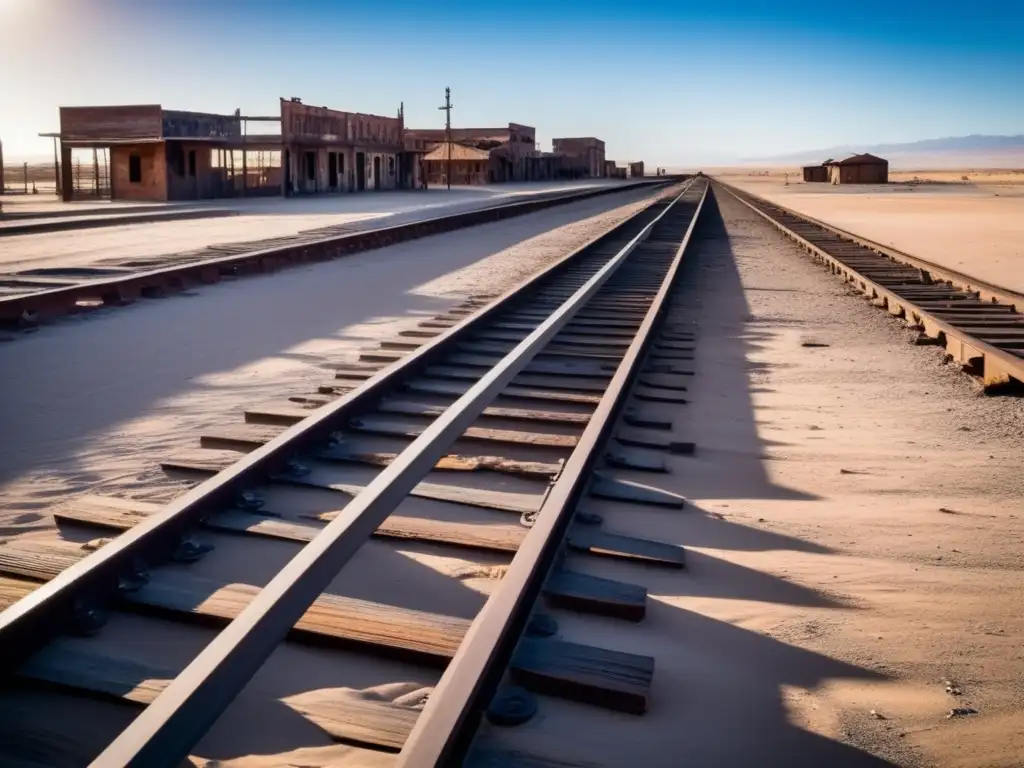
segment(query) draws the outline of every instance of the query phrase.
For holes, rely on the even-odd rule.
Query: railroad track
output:
[[[684,499],[635,479],[667,470],[666,453],[692,453],[693,445],[668,440],[666,410],[684,405],[693,356],[693,333],[673,323],[675,277],[708,192],[706,179],[695,179],[501,298],[478,297],[364,354],[310,394],[248,409],[244,422],[202,433],[198,449],[163,460],[166,471],[205,480],[165,505],[101,497],[74,498],[53,513],[66,531],[88,532],[85,546],[53,537],[11,541],[0,547],[0,653],[7,685],[44,703],[51,694],[86,718],[92,696],[129,708],[123,732],[66,727],[25,713],[1,718],[0,765],[178,766],[237,697],[257,697],[248,683],[282,647],[327,648],[317,659],[330,667],[358,668],[373,658],[396,659],[417,669],[445,670],[424,703],[353,696],[306,706],[301,713],[335,741],[354,746],[351,765],[385,765],[554,764],[542,755],[525,756],[492,746],[480,725],[523,723],[551,696],[640,716],[647,709],[654,659],[589,644],[587,637],[558,632],[559,616],[578,611],[612,623],[644,620],[646,589],[588,573],[587,561],[610,558],[643,567],[683,568],[683,548],[635,536],[603,523],[604,509],[644,504],[679,510]],[[387,547],[422,545],[483,556],[489,575],[503,574],[475,618],[331,594],[335,577],[373,539]],[[164,627],[192,623],[220,630],[175,669],[154,652],[106,641],[138,613]],[[228,553],[256,560],[271,552],[259,543],[273,544],[281,565],[265,583],[246,584]]]
[[[214,247],[168,257],[128,259],[92,266],[35,268],[0,275],[0,326],[11,328],[30,328],[63,316],[130,304],[142,298],[158,298],[198,285],[216,283],[220,280],[275,271],[288,265],[324,261],[409,240],[515,216],[611,193],[664,184],[665,179],[591,189],[573,193],[537,195],[526,201],[508,203],[384,227],[369,229],[335,226],[263,242]]]
[[[1024,383],[1024,295],[982,281],[851,233],[717,181],[716,185],[730,193],[784,234],[794,240],[834,274],[864,293],[872,302],[920,331],[919,343],[944,345],[948,355],[972,375],[980,377],[987,392],[1018,391]]]

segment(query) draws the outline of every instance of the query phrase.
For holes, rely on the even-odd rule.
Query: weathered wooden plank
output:
[[[543,591],[546,602],[553,607],[635,621],[643,620],[646,612],[647,589],[642,586],[593,576],[560,568],[553,572],[545,584]]]
[[[532,494],[448,485],[429,482],[421,482],[414,487],[409,496],[471,507],[522,514],[534,512],[538,509],[543,497],[541,493]],[[330,473],[314,467],[307,474],[274,476],[272,480],[296,485],[336,491],[353,497],[364,490],[365,484],[358,482],[349,482],[333,479],[337,473]]]
[[[613,324],[604,324],[584,323],[580,324],[570,321],[564,328],[565,332],[572,335],[609,337],[634,338],[638,326],[631,324],[624,326]],[[493,324],[492,328],[508,331],[524,331],[527,335],[535,330],[540,325],[520,322],[498,322]]]
[[[656,416],[636,407],[626,407],[623,417],[623,420],[626,424],[634,427],[663,430],[672,430],[672,421]]]
[[[173,679],[176,672],[103,654],[99,648],[89,647],[70,648],[58,645],[48,647],[33,656],[19,669],[18,674],[23,677],[144,705],[150,705]],[[419,714],[419,710],[352,695],[328,704],[319,702],[288,704],[335,739],[396,750],[402,747]],[[395,756],[365,749],[365,756],[361,755],[359,764],[368,768],[386,768],[393,765]]]
[[[623,430],[615,434],[614,440],[624,446],[666,451],[674,454],[685,455],[693,455],[695,451],[695,443],[686,441],[675,441],[634,431]]]
[[[622,350],[604,350],[596,347],[578,348],[555,344],[550,344],[535,355],[538,362],[546,359],[567,360],[576,360],[616,364],[622,357]],[[513,342],[462,342],[457,345],[458,349],[464,353],[496,356],[500,358],[506,355],[517,345]]]
[[[607,389],[608,383],[607,379],[587,377],[534,374],[520,374],[513,379],[513,386],[533,387],[542,389],[561,390],[602,393]],[[482,373],[477,369],[447,365],[443,366],[429,366],[425,372],[427,376],[434,378],[471,381],[477,381],[482,377]]]
[[[606,532],[595,527],[577,526],[570,530],[567,539],[567,546],[574,551],[609,557],[677,568],[685,568],[685,550],[681,547],[665,543]]]
[[[321,595],[297,622],[290,636],[292,640],[320,643],[332,642],[353,643],[387,653],[415,657],[415,661],[445,665],[455,653],[469,626],[468,620],[333,595]],[[260,591],[259,587],[243,584],[222,584],[181,573],[156,570],[152,573],[148,582],[136,591],[119,593],[119,599],[129,606],[194,617],[223,626],[236,618]],[[0,547],[0,573],[48,581],[95,550],[100,540],[89,547],[71,547],[55,542],[12,542]],[[0,591],[0,601],[14,596],[13,585],[6,583]]]
[[[552,343],[584,347],[595,346],[603,348],[627,348],[632,339],[613,336],[598,336],[568,333],[563,331],[552,338]],[[530,333],[523,333],[483,330],[471,336],[474,340],[489,341],[503,341],[520,342],[527,337]]]
[[[527,494],[466,487],[427,482],[421,482],[410,491],[410,496],[480,508],[511,512],[521,514],[536,511],[542,494]],[[200,448],[175,455],[161,461],[161,467],[166,470],[214,474],[232,465],[242,455],[235,452]],[[347,482],[335,478],[338,474],[313,466],[305,474],[291,473],[270,476],[271,481],[340,492],[354,497],[366,487],[360,482]]]
[[[663,456],[624,448],[611,448],[605,455],[605,462],[612,467],[660,473],[667,473],[668,469]]]
[[[596,497],[642,504],[668,507],[677,509],[683,507],[686,499],[680,495],[661,489],[631,481],[600,473],[594,473],[594,477],[589,489],[589,494]]]
[[[516,399],[597,405],[601,399],[601,394],[588,394],[577,392],[569,392],[533,387],[511,385],[503,389],[500,396],[507,399]],[[468,389],[467,385],[452,381],[441,379],[424,378],[411,380],[403,384],[405,390],[413,393],[461,396]]]
[[[654,668],[654,658],[546,638],[542,639],[524,638],[515,651],[509,669],[514,680],[525,687],[539,693],[632,714],[643,714],[647,709]]]
[[[324,385],[319,388],[328,393],[317,396],[297,396],[290,398],[298,404],[294,405],[276,403],[248,408],[244,413],[246,422],[253,424],[290,426],[312,415],[311,406],[321,405],[336,399],[332,385]],[[589,420],[589,415],[576,413],[497,407],[488,407],[481,413],[481,418],[499,418],[503,419],[578,425],[585,425]],[[446,411],[446,406],[396,400],[386,400],[376,405],[376,412],[385,414],[435,417]],[[206,445],[205,447],[235,448],[239,446],[227,443],[223,445]],[[217,433],[224,433],[218,427]]]
[[[521,445],[531,445],[570,449],[575,447],[579,439],[575,436],[550,434],[513,430],[471,427],[460,436],[459,440],[471,440]],[[422,425],[414,424],[395,419],[373,416],[366,416],[350,423],[349,428],[354,431],[372,434],[406,437],[418,437],[426,427]]]
[[[557,463],[514,460],[499,456],[464,456],[456,454],[450,454],[438,460],[433,469],[439,471],[490,471],[532,478],[549,479],[560,471],[561,465]],[[327,461],[344,462],[367,466],[385,467],[395,460],[397,453],[359,449],[358,440],[347,440],[341,444],[309,452],[312,457]],[[235,451],[241,446],[245,437],[243,429],[236,427],[200,436],[200,444],[203,448]],[[244,450],[262,443],[251,440]],[[266,431],[259,431],[256,437],[267,438]]]
[[[633,397],[641,401],[680,404],[686,404],[689,402],[684,396],[673,391],[661,389],[657,389],[649,388],[637,388],[631,393]]]
[[[601,328],[620,328],[630,330],[638,328],[643,316],[642,313],[637,313],[636,320],[611,317],[599,314],[579,312],[573,317],[572,326],[591,326]],[[525,311],[514,311],[502,316],[503,320],[516,321],[537,321],[538,324],[549,316],[541,312],[530,313]]]
[[[682,372],[680,374],[656,373],[646,374],[638,377],[638,384],[652,388],[684,392],[688,390],[687,383],[688,379],[681,378]]]
[[[393,515],[382,524],[374,535],[394,539],[403,539],[444,544],[472,549],[500,552],[516,552],[529,530],[519,525],[497,524],[483,525],[437,521],[423,518],[399,517]],[[340,510],[311,515],[310,518],[328,522],[336,517]]]
[[[599,378],[610,378],[614,373],[617,366],[607,363],[573,360],[575,361],[536,361],[527,366],[523,371],[530,373],[565,376],[573,376]],[[446,364],[453,366],[491,368],[505,355],[465,354],[456,354],[445,359]]]
[[[487,551],[516,552],[528,530],[518,525],[500,524],[485,525],[439,521],[391,514],[372,535],[377,538],[420,541]],[[53,510],[56,520],[121,531],[129,529],[148,516],[160,510],[160,505],[137,501],[87,495]],[[261,536],[305,543],[313,540],[322,530],[322,526],[292,522],[278,518],[271,513],[261,514],[235,510],[223,510],[205,519],[204,526],[212,530]],[[298,515],[313,520],[328,521],[336,516],[337,511],[315,515]]]
[[[588,423],[591,415],[587,414],[520,408],[497,407],[491,406],[482,411],[481,417],[541,423],[551,423],[584,426]],[[377,412],[387,414],[435,417],[447,410],[447,406],[426,404],[413,401],[385,400],[376,406]]]
[[[434,466],[435,471],[474,472],[487,471],[538,478],[546,480],[557,474],[563,465],[557,463],[514,460],[499,456],[467,456],[455,454],[448,454],[438,460]],[[346,441],[342,443],[313,453],[316,458],[326,460],[348,462],[371,466],[386,467],[394,461],[398,454],[391,452],[367,451],[360,450],[357,442]]]
[[[254,406],[244,409],[244,421],[250,424],[289,426],[299,422],[315,414],[316,408],[301,404],[293,403],[273,403]]]

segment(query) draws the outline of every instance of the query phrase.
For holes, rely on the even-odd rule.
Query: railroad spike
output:
[[[496,693],[485,713],[488,721],[492,724],[498,726],[516,726],[527,722],[535,716],[538,710],[538,701],[535,695],[520,686],[506,686]]]
[[[189,563],[196,562],[208,553],[214,550],[214,546],[210,544],[201,542],[190,536],[184,536],[170,557],[174,562],[185,563]]]
[[[558,625],[555,619],[546,613],[536,612],[530,618],[524,631],[527,636],[541,638],[554,636],[558,631]]]
[[[240,510],[254,512],[261,510],[265,503],[265,499],[257,493],[250,491],[246,491],[238,494],[234,505]]]
[[[84,637],[90,637],[96,635],[106,622],[106,615],[97,602],[87,599],[78,599],[74,604],[71,615],[69,628],[72,634]]]
[[[150,573],[146,563],[141,557],[135,556],[132,561],[130,568],[125,571],[120,577],[118,587],[120,592],[127,593],[133,593],[138,591],[148,583],[150,579]]]

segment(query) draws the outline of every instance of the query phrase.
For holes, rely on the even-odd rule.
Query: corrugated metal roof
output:
[[[451,153],[450,158],[454,161],[485,161],[489,160],[490,156],[489,152],[455,143],[441,142],[431,151],[424,156],[423,159],[429,161],[449,160],[449,145],[451,148]]]

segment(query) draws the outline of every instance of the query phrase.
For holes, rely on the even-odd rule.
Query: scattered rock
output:
[[[958,707],[950,710],[947,715],[947,719],[950,719],[978,714],[977,710],[969,707]]]
[[[762,523],[766,522],[765,518],[758,518],[758,522],[761,523]]]
[[[972,431],[970,427],[966,426],[962,426],[958,428],[958,431],[967,432],[968,432]]]
[[[817,348],[830,347],[830,344],[821,342],[810,341],[806,341],[801,344],[802,347],[811,348]]]
[[[872,709],[870,712],[870,716],[878,720],[887,720],[888,718],[881,713],[876,710]]]
[[[953,515],[960,514],[958,511],[944,507],[939,508],[939,512]]]
[[[949,694],[954,696],[958,696],[962,695],[963,691],[959,686],[954,683],[950,681],[945,681],[947,682],[945,690]]]

